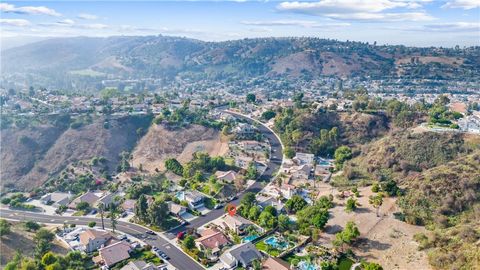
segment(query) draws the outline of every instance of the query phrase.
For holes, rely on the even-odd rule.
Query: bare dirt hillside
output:
[[[154,172],[155,169],[164,170],[164,160],[168,158],[178,158],[180,162],[184,163],[190,160],[194,151],[204,151],[214,156],[223,154],[226,150],[226,142],[221,142],[220,133],[213,129],[197,125],[192,125],[186,128],[169,129],[162,125],[152,125],[146,135],[139,142],[133,153],[133,166],[138,167],[142,164],[143,169],[149,172]]]
[[[95,119],[90,123],[76,129],[69,128],[63,132],[57,130],[52,127],[40,128],[29,128],[22,130],[14,129],[2,131],[1,170],[2,185],[10,189],[29,190],[39,186],[51,176],[56,175],[69,164],[76,161],[88,159],[97,156],[105,156],[110,172],[115,169],[119,159],[119,154],[123,151],[130,151],[135,145],[138,139],[137,129],[141,127],[146,129],[151,120],[146,117],[124,117],[109,120],[108,129],[104,125],[106,120],[103,116]],[[22,139],[22,136],[31,136],[30,139]],[[21,144],[25,141],[29,147]]]

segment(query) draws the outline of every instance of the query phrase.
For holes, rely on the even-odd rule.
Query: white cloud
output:
[[[9,26],[23,27],[28,26],[31,24],[30,21],[23,19],[0,19],[0,25]]]
[[[476,31],[476,32],[480,31],[480,23],[478,22],[454,22],[450,23],[442,23],[423,25],[424,29],[428,31],[447,32],[465,32]]]
[[[321,0],[317,2],[283,2],[279,4],[277,8],[280,10],[297,12],[301,13],[318,14],[339,13],[376,12],[380,12],[389,9],[404,7],[409,7],[412,3],[408,1],[374,0]]]
[[[348,23],[319,23],[315,21],[303,20],[274,20],[272,21],[241,21],[240,23],[245,25],[258,26],[297,26],[309,28],[320,27],[342,27],[351,25]]]
[[[386,21],[422,21],[431,20],[434,18],[423,11],[415,12],[386,12],[392,9],[417,9],[421,7],[423,3],[429,2],[431,0],[321,0],[316,2],[282,2],[277,7],[278,10],[282,11],[307,14],[321,16],[333,19],[350,20]]]
[[[81,13],[77,15],[77,18],[85,20],[94,20],[98,19],[98,16],[91,14],[85,13]]]
[[[26,14],[37,15],[60,16],[61,16],[61,14],[52,9],[48,8],[44,6],[29,6],[17,7],[14,5],[6,3],[0,3],[0,11],[7,13]]]
[[[109,26],[104,24],[96,23],[98,24],[85,24],[77,25],[78,28],[91,29],[104,29],[109,28]]]
[[[451,0],[446,2],[446,4],[441,7],[444,8],[461,8],[465,10],[473,9],[475,8],[479,8],[480,6],[480,0]]]
[[[339,14],[326,14],[325,16],[330,18],[337,19],[347,20],[370,21],[394,22],[405,21],[427,21],[434,20],[435,18],[423,12],[406,12],[404,13],[361,13]]]

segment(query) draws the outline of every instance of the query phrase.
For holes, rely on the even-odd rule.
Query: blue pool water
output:
[[[299,269],[302,270],[317,270],[317,267],[314,265],[305,261],[301,261],[298,265]]]
[[[265,242],[265,243],[277,249],[284,250],[288,248],[288,243],[285,241],[279,241],[276,236],[272,236],[263,241]]]
[[[247,236],[243,238],[243,242],[251,242],[258,238],[258,235],[250,235],[248,236]]]

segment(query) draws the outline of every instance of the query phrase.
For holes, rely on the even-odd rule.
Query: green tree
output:
[[[272,229],[276,227],[277,225],[277,219],[271,212],[267,211],[263,211],[260,215],[258,219],[259,225],[267,229]]]
[[[168,216],[168,206],[164,200],[157,200],[149,207],[148,212],[150,223],[158,226],[162,226],[165,220],[167,220]]]
[[[148,205],[146,197],[144,194],[141,194],[136,203],[135,208],[135,213],[137,217],[141,220],[145,220],[145,219],[147,215]]]
[[[76,209],[79,211],[85,211],[87,212],[89,210],[90,206],[88,202],[80,202],[76,205]]]
[[[169,170],[178,175],[181,176],[183,175],[183,166],[174,158],[170,158],[165,161],[165,166],[167,170]]]
[[[56,262],[57,262],[57,258],[55,254],[53,252],[49,251],[50,252],[45,253],[42,258],[41,261],[44,266],[47,266]]]
[[[261,118],[267,121],[275,117],[276,115],[276,113],[272,110],[268,110],[264,112],[263,112],[261,117],[263,117]]]
[[[6,235],[7,235],[11,233],[11,224],[7,221],[4,219],[0,219],[0,237]]]
[[[92,221],[88,223],[88,227],[92,228],[96,226],[96,222],[94,221]]]
[[[360,265],[362,265],[363,270],[383,270],[383,267],[381,265],[374,262],[364,262]]]
[[[118,223],[118,210],[115,204],[111,203],[113,204],[110,204],[110,221],[113,232],[115,233],[116,227]]]
[[[34,240],[37,242],[43,240],[50,242],[54,240],[55,235],[50,231],[44,228],[40,228],[36,233],[34,237]]]
[[[190,250],[194,248],[195,246],[195,240],[193,236],[189,235],[183,240],[182,244],[185,249]]]
[[[259,207],[257,206],[253,206],[249,209],[248,218],[249,219],[255,221],[258,219],[261,213],[261,211]]]
[[[257,170],[256,166],[254,162],[250,162],[248,165],[247,170],[245,176],[247,179],[251,179],[253,180],[257,178]]]
[[[379,215],[379,209],[383,203],[383,195],[380,193],[379,193],[375,195],[371,195],[369,198],[369,202],[376,210],[376,214],[378,218]]]
[[[40,227],[40,226],[37,222],[33,221],[26,221],[24,225],[27,231],[37,231]]]
[[[254,103],[256,102],[256,98],[255,94],[251,93],[250,93],[246,95],[246,102],[249,103]]]
[[[288,216],[282,214],[278,216],[278,226],[279,230],[283,232],[289,230],[290,228],[290,220]]]
[[[301,196],[297,195],[293,195],[290,199],[289,198],[285,204],[285,206],[286,210],[290,213],[295,213],[301,210],[307,206],[307,203]]]
[[[351,149],[347,146],[341,146],[337,148],[334,155],[335,159],[335,163],[338,168],[342,168],[344,162],[352,157],[352,153]]]
[[[343,249],[344,244],[349,245],[356,239],[357,239],[360,234],[360,233],[357,226],[356,225],[353,221],[349,221],[343,230],[335,235],[335,239],[333,242],[334,245]]]
[[[284,155],[288,158],[290,159],[294,157],[295,156],[295,152],[293,148],[291,147],[287,147],[289,146],[285,147],[284,151]]]
[[[345,210],[348,214],[349,213],[353,211],[357,208],[357,203],[356,199],[355,199],[351,197],[346,201],[346,206]]]

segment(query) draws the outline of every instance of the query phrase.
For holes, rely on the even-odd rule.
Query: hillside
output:
[[[480,77],[480,48],[454,49],[430,48],[418,48],[399,46],[379,46],[358,42],[344,42],[314,38],[268,38],[248,39],[219,42],[206,42],[184,38],[160,36],[122,37],[103,38],[83,37],[51,39],[1,51],[3,74],[23,77],[27,73],[35,76],[35,83],[55,82],[59,85],[68,85],[69,81],[81,81],[93,89],[93,83],[107,78],[139,78],[152,77],[170,80],[179,75],[193,80],[204,79],[226,80],[232,77],[241,78],[252,78],[256,76],[276,77],[281,76],[310,80],[316,76],[357,77],[385,78],[390,77],[444,79]]]
[[[425,234],[416,235],[414,239],[419,242],[421,249],[426,249],[429,257],[430,264],[437,269],[476,269],[480,262],[478,255],[480,251],[478,245],[480,234],[478,219],[480,213],[480,137],[458,134],[446,134],[427,132],[423,133],[411,134],[407,131],[393,133],[372,142],[362,148],[358,156],[346,163],[342,174],[351,181],[356,181],[360,179],[383,182],[393,180],[403,189],[403,195],[398,197],[398,203],[402,212],[401,216],[407,223],[426,226],[430,231]]]
[[[188,162],[192,157],[193,152],[198,151],[203,151],[207,152],[213,156],[221,155],[226,148],[226,144],[220,141],[220,133],[216,130],[198,125],[191,125],[187,127],[173,129],[169,129],[162,125],[153,124],[150,128],[145,136],[141,139],[133,152],[132,165],[138,168],[141,163],[143,170],[153,173],[156,169],[164,171],[164,160],[174,157],[183,163]]]
[[[106,120],[103,116],[88,120],[81,127],[63,129],[49,125],[37,127],[31,126],[24,128],[11,127],[1,131],[2,146],[1,153],[1,171],[2,185],[10,189],[31,190],[45,182],[48,178],[57,174],[69,164],[73,162],[102,156],[106,158],[109,171],[115,170],[119,160],[119,154],[123,151],[130,151],[135,145],[138,138],[137,129],[142,128],[146,129],[151,121],[151,117],[136,117],[132,116]]]

